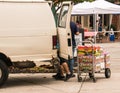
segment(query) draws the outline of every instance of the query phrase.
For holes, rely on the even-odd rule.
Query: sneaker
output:
[[[65,76],[61,76],[60,73],[56,73],[58,74],[51,76],[57,80],[64,80]]]
[[[71,74],[66,74],[66,76],[65,81],[69,80],[71,78]]]
[[[65,76],[59,76],[54,78],[57,80],[64,80]]]
[[[60,75],[60,73],[56,73],[58,74],[51,76],[54,78],[61,76]]]
[[[52,75],[53,79],[54,78],[58,75],[56,74],[57,75]]]

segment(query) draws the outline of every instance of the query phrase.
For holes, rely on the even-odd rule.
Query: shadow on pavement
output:
[[[32,74],[34,75],[31,74],[26,76],[27,75],[18,76],[21,74],[16,74],[18,75],[15,74],[13,75],[11,76],[13,77],[10,76],[3,86],[2,88],[4,88],[9,87],[7,88],[11,87],[24,86],[32,86],[36,85],[34,86],[39,85],[40,86],[48,84],[53,84],[53,82],[58,82],[56,80],[52,78],[52,73],[51,75],[45,74],[47,75],[43,74],[45,75],[40,74],[36,75]]]

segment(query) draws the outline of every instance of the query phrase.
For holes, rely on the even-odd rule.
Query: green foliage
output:
[[[105,0],[110,2],[113,3],[114,3],[114,0]]]
[[[96,1],[94,0],[50,0],[52,1],[55,3],[53,4],[57,4],[64,1],[73,1],[75,4],[78,3],[86,1],[93,2],[91,1]],[[46,0],[48,1],[50,1],[48,0]]]
[[[86,1],[88,1],[91,2],[96,0],[72,0],[74,3],[78,3]]]
[[[120,2],[120,0],[105,0],[111,2],[112,3],[116,2]]]
[[[96,0],[45,0],[48,1],[52,1],[56,4],[57,4],[64,1],[72,1],[76,4],[82,2],[87,1],[91,2]],[[120,3],[120,0],[105,0],[110,2],[113,3],[116,1],[119,1]]]

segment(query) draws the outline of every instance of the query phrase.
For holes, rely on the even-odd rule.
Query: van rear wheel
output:
[[[8,78],[8,73],[9,75],[8,68],[4,62],[5,61],[0,60],[0,86],[2,86]]]

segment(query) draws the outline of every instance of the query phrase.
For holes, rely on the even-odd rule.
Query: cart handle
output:
[[[90,41],[80,41],[80,43],[90,43],[93,47],[93,43]]]

